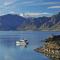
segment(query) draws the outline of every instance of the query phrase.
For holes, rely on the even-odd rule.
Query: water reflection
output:
[[[4,40],[0,41],[0,46],[11,47],[16,47],[27,48],[28,46],[28,44],[24,45],[16,44],[16,41],[5,40],[3,41]]]
[[[16,44],[16,47],[27,48],[29,46],[27,45],[22,45]]]

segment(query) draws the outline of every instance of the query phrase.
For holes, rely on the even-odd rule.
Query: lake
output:
[[[0,31],[0,60],[51,60],[49,58],[40,53],[35,52],[34,49],[35,49],[43,45],[44,41],[44,39],[45,39],[52,35],[52,34],[55,35],[60,35],[60,32],[48,32],[34,31]],[[16,46],[16,41],[21,39],[26,39],[30,42],[29,43],[26,47],[22,46]]]

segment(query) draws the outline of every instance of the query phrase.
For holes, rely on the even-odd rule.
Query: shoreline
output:
[[[60,43],[57,42],[60,42],[60,36],[52,36],[54,37],[50,37],[47,39],[46,40],[43,46],[35,49],[33,50],[39,53],[41,53],[53,60],[60,60],[60,44],[59,46]],[[55,39],[56,39],[56,40],[55,41]],[[59,39],[59,40],[58,41],[58,39]]]

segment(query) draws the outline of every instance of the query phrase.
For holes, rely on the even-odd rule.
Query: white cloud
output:
[[[16,2],[16,0],[5,0],[4,2],[4,6],[7,6],[12,4]]]
[[[21,2],[17,0],[7,0],[9,1],[6,0],[3,5],[5,6],[9,6],[12,5],[10,6],[15,5],[23,6],[27,6],[33,4],[34,4],[35,1],[23,1]]]
[[[22,13],[20,13],[20,16],[24,16],[24,14]]]
[[[26,1],[24,2],[20,3],[22,4],[30,4],[35,2],[33,1]]]
[[[4,5],[6,6],[12,4],[14,2],[5,2]]]
[[[13,14],[17,13],[15,11],[10,11],[9,13]]]
[[[44,13],[39,13],[42,14],[46,14],[44,15],[52,14],[50,13],[42,12]]]
[[[27,5],[30,6],[37,6],[42,5],[40,6],[44,5],[48,5],[55,4],[60,4],[60,2],[37,2],[39,3],[34,2],[34,3]]]
[[[41,4],[44,5],[46,5],[49,4],[47,5],[52,4],[60,4],[60,2],[45,2]]]
[[[22,6],[32,6],[43,5],[47,5],[56,4],[60,4],[60,2],[42,2],[30,1],[23,1],[21,2],[19,1],[15,4]],[[16,0],[6,0],[4,3],[5,6],[10,5],[16,2]]]
[[[49,9],[53,8],[51,9],[56,8],[60,8],[60,6],[51,6],[47,8]]]
[[[32,4],[34,4],[35,1],[26,1],[22,2],[18,2],[17,5],[22,6],[28,6]]]
[[[43,13],[20,13],[20,16],[23,16],[28,17],[28,16],[32,17],[36,17],[48,15],[51,15],[51,13],[41,12]]]

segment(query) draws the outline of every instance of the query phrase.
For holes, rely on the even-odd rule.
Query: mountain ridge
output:
[[[39,30],[39,31],[48,30],[48,31],[52,30],[52,31],[54,30],[57,29],[57,31],[60,30],[60,28],[58,30],[57,27],[51,28],[56,25],[58,26],[59,25],[60,26],[60,23],[59,23],[60,22],[60,12],[57,14],[50,17],[43,16],[43,17],[34,17],[34,18],[33,17],[28,17],[28,18],[23,17],[16,14],[7,14],[7,15],[0,16],[0,31],[10,31],[10,30],[15,31],[16,30],[16,31],[21,31],[21,30],[24,30],[25,31],[25,30],[32,30],[32,31]],[[59,23],[59,24],[58,23]]]

